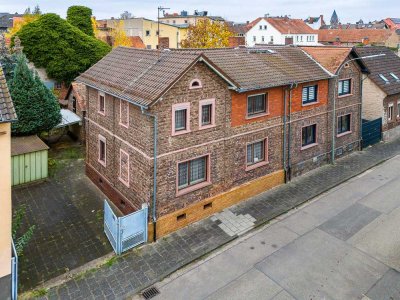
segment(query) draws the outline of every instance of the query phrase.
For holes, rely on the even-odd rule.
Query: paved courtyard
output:
[[[400,155],[384,164],[345,183],[329,192],[322,195],[303,207],[280,217],[271,224],[232,243],[210,257],[176,273],[156,285],[161,293],[153,299],[175,300],[204,299],[267,299],[311,299],[354,299],[391,300],[400,299],[400,176]],[[134,299],[143,299],[140,295]]]
[[[69,159],[61,160],[57,159],[57,165],[51,169],[52,176],[46,181],[19,187],[13,189],[13,209],[21,205],[26,205],[26,215],[21,231],[32,225],[36,226],[33,237],[20,259],[19,270],[19,290],[26,290],[34,287],[41,283],[111,252],[111,247],[103,233],[103,202],[104,196],[89,180],[84,174],[84,159]]]

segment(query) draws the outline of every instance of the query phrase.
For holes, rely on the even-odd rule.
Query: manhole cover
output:
[[[146,299],[150,299],[154,297],[159,294],[160,294],[160,291],[155,287],[151,287],[147,289],[142,292],[142,296]]]

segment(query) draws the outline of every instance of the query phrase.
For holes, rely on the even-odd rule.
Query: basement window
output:
[[[184,213],[177,216],[177,221],[181,221],[186,219],[186,213]]]

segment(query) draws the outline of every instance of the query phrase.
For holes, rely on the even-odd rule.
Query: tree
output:
[[[41,81],[38,75],[33,73],[33,71],[29,69],[25,55],[19,55],[17,59],[17,64],[14,71],[14,76],[9,86],[10,92],[18,117],[18,121],[12,124],[12,133],[15,135],[24,135],[39,134],[44,131],[48,131],[60,123],[61,119],[60,108],[57,100],[51,92]]]
[[[207,18],[197,20],[196,25],[190,25],[188,29],[187,38],[182,41],[182,48],[221,48],[229,46],[229,37],[233,36],[233,33],[229,29],[226,23],[222,22],[214,22]]]
[[[36,20],[40,17],[40,14],[39,13],[35,14],[36,13],[32,14],[30,11],[30,8],[28,8],[25,12],[22,18],[18,18],[14,19],[13,23],[13,27],[9,28],[8,32],[6,33],[6,37],[8,38],[12,38],[22,27]],[[36,6],[35,9],[36,11]]]
[[[90,8],[83,6],[72,6],[68,8],[67,13],[67,21],[74,26],[80,29],[81,31],[90,36],[94,36],[94,32],[93,31],[91,18],[92,16],[92,11]]]
[[[96,18],[92,16],[91,18],[91,22],[93,31],[94,38],[95,37],[99,39],[99,31]]]
[[[30,61],[34,63],[37,68],[45,68],[48,76],[53,79],[68,84],[81,73],[85,71],[104,56],[111,50],[110,46],[103,42],[85,34],[80,30],[55,14],[44,14],[37,20],[24,26],[18,33],[18,36],[21,40],[24,52]]]
[[[132,18],[132,14],[130,12],[126,11],[124,11],[120,16],[120,18],[124,20]]]
[[[16,55],[11,54],[9,49],[6,44],[4,35],[0,33],[0,63],[3,69],[5,76],[7,82],[8,82],[12,79],[14,70],[16,63]]]
[[[124,24],[122,20],[118,20],[120,21],[116,21],[115,26],[111,31],[111,35],[113,43],[113,47],[123,46],[130,47],[132,46],[132,44],[131,40],[127,36],[124,30]]]
[[[40,9],[39,5],[36,5],[34,9],[32,14],[35,15],[41,15],[42,13]]]
[[[18,256],[22,256],[24,248],[28,244],[32,237],[34,232],[35,226],[35,225],[30,226],[26,232],[18,236],[18,232],[22,224],[24,218],[26,214],[26,209],[25,205],[20,205],[22,206],[18,206],[13,214],[12,229],[12,237],[15,242],[15,246],[16,250]]]

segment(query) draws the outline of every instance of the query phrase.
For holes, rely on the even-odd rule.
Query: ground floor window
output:
[[[392,121],[393,120],[393,116],[394,108],[393,103],[390,103],[388,106],[388,121]]]
[[[204,156],[199,158],[179,163],[178,166],[178,189],[182,189],[191,186],[204,182],[208,180],[207,175],[208,162],[209,156]]]
[[[312,124],[314,125],[307,126],[302,128],[302,147],[305,147],[316,143],[316,124]]]
[[[341,134],[346,133],[351,131],[350,129],[351,115],[349,114],[341,116],[338,117],[337,131],[337,134]]]
[[[250,166],[256,164],[260,162],[265,161],[265,149],[266,149],[265,145],[266,140],[264,140],[253,143],[247,145],[247,165]]]
[[[101,164],[106,165],[106,140],[104,136],[99,135],[99,141],[98,139],[99,147],[99,155],[98,159]]]
[[[120,171],[119,178],[124,184],[129,186],[129,154],[123,150],[121,148],[120,150]]]

